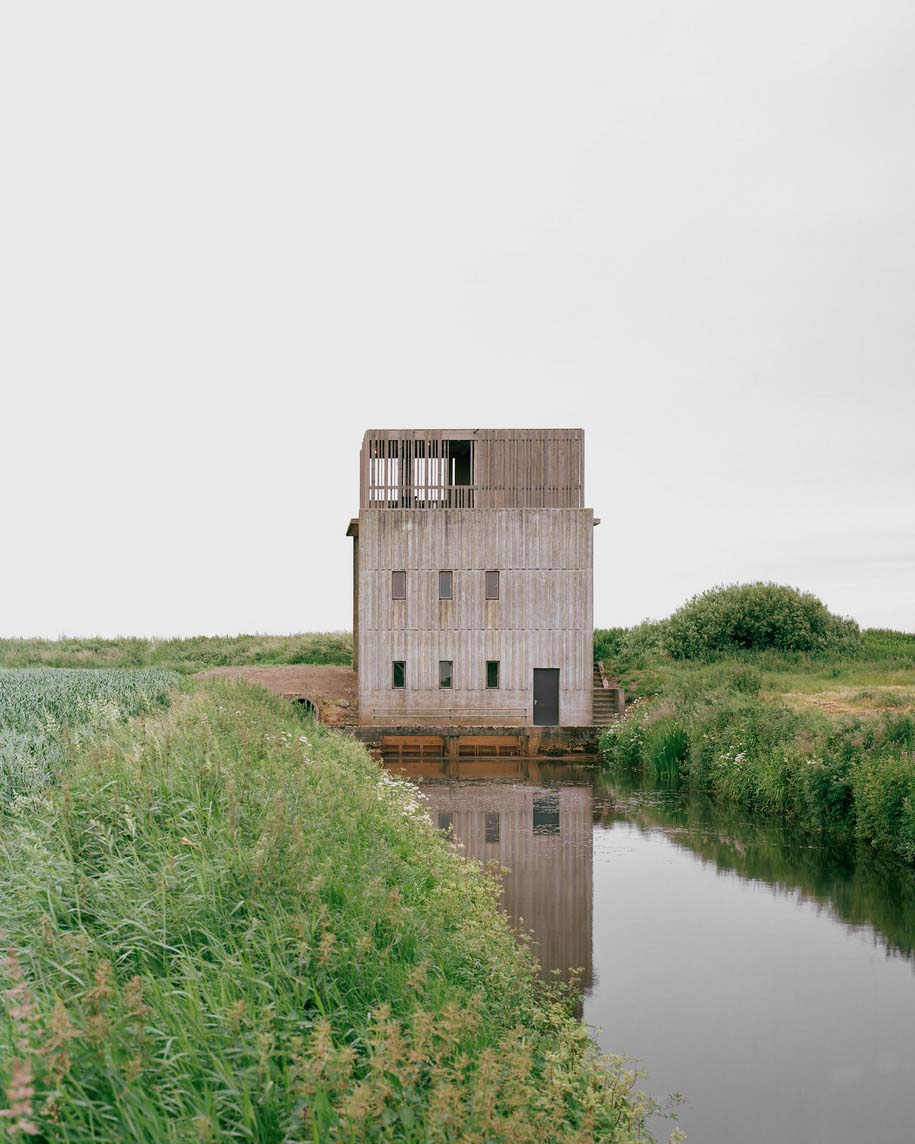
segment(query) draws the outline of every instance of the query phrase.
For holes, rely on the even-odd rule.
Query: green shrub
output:
[[[646,620],[630,629],[621,643],[620,653],[629,658],[646,657],[663,653],[666,636],[666,622]]]
[[[860,633],[856,622],[832,615],[815,596],[781,585],[759,582],[713,589],[694,597],[673,614],[666,623],[663,641],[666,648],[675,658],[688,659],[741,649],[805,652],[850,651],[860,647]]]
[[[750,696],[758,696],[762,686],[762,673],[758,670],[746,665],[734,665],[727,674],[726,685],[728,689],[733,692]]]
[[[627,634],[627,629],[621,627],[605,629],[594,629],[594,660],[602,662],[609,668],[618,657],[623,641]]]
[[[895,854],[908,861],[915,861],[915,758],[908,752],[891,756],[876,754],[863,757],[855,769],[853,778],[857,836],[863,842]]]
[[[627,718],[612,725],[603,732],[600,739],[600,752],[603,759],[607,764],[624,771],[634,773],[640,771],[644,763],[646,735],[642,719],[634,713]]]
[[[855,811],[852,758],[849,752],[840,750],[827,751],[821,756],[814,755],[807,758],[803,773],[804,821],[813,829],[837,832],[844,832],[854,827]]]

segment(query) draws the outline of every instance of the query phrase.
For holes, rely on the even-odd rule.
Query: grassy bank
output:
[[[585,1027],[539,988],[528,952],[515,941],[498,909],[496,884],[459,856],[427,821],[410,788],[389,780],[356,743],[303,721],[289,705],[243,683],[210,680],[175,699],[171,708],[69,746],[57,783],[18,801],[4,818],[0,854],[0,926],[6,944],[1,1076],[13,1127],[53,1140],[541,1140],[646,1139],[620,1063],[597,1060]]]
[[[215,667],[266,664],[324,664],[347,665],[352,662],[352,635],[348,632],[326,632],[284,636],[252,635],[158,639],[130,638],[106,639],[99,638],[47,640],[37,639],[0,639],[0,668],[58,667],[160,668],[185,673],[193,673]]]
[[[778,817],[803,831],[841,833],[883,853],[915,863],[915,637],[900,632],[865,631],[854,655],[745,651],[693,660],[674,659],[655,643],[650,630],[603,633],[604,654],[629,689],[643,697],[628,719],[602,736],[602,755],[614,766],[671,778],[756,814]]]

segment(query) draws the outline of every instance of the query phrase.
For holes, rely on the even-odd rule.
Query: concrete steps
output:
[[[604,688],[599,667],[595,664],[593,678],[593,726],[598,727],[605,727],[610,725],[619,717],[617,703],[618,692],[616,688]]]

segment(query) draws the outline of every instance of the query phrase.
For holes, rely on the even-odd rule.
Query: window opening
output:
[[[485,817],[485,843],[498,843],[500,840],[500,812],[486,812]]]
[[[558,793],[548,793],[535,796],[533,802],[532,826],[534,835],[560,835],[560,813]]]

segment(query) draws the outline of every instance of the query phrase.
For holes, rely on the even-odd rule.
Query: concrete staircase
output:
[[[620,693],[617,687],[604,687],[602,674],[599,665],[595,662],[593,678],[593,726],[598,727],[607,727],[618,718],[618,697]]]

